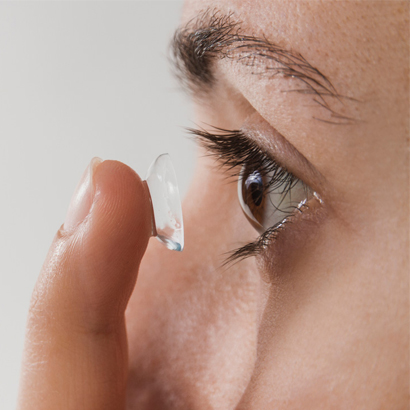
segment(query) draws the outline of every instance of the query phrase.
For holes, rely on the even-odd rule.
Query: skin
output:
[[[18,409],[293,409],[406,409],[409,402],[409,255],[409,167],[408,149],[409,77],[408,2],[239,1],[188,0],[183,11],[182,25],[193,18],[206,7],[217,8],[223,13],[233,11],[247,33],[265,36],[280,46],[297,51],[329,78],[340,94],[351,98],[343,103],[332,101],[332,109],[358,120],[347,125],[333,125],[315,119],[329,114],[307,95],[280,92],[296,85],[295,79],[260,79],[243,66],[225,58],[215,63],[216,86],[205,96],[194,96],[197,122],[230,129],[245,128],[255,140],[280,156],[280,161],[319,194],[322,201],[314,200],[310,209],[290,223],[261,255],[221,269],[224,253],[255,239],[257,234],[244,216],[238,202],[236,184],[227,184],[226,176],[212,158],[200,156],[190,190],[184,200],[185,250],[181,253],[167,251],[156,241],[151,241],[145,253],[150,233],[150,212],[147,190],[137,175],[124,164],[106,160],[95,169],[93,180],[100,199],[83,221],[70,230],[60,228],[53,243],[34,293],[30,313]],[[302,158],[309,163],[314,172],[307,171]]]

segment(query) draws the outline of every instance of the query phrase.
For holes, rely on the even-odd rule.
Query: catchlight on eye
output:
[[[306,202],[311,198],[312,193],[309,187],[297,178],[280,168],[267,173],[261,170],[249,169],[246,165],[243,166],[238,179],[238,195],[241,206],[247,218],[259,233],[263,233],[267,229],[284,222],[297,209],[301,209]]]
[[[184,247],[184,233],[181,202],[175,171],[170,158],[169,154],[162,154],[153,162],[147,172],[146,181],[150,194],[152,206],[152,234],[170,250],[182,251]]]

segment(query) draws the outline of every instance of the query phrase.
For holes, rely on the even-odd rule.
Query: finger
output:
[[[103,161],[95,157],[84,174],[72,199],[65,223],[56,234],[34,290],[29,314],[18,409],[22,410],[49,409],[120,409],[124,407],[127,370],[127,346],[124,316],[126,305],[134,287],[140,262],[147,246],[151,231],[151,212],[149,196],[146,186],[132,169],[117,161]]]

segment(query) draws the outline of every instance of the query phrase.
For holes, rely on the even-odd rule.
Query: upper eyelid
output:
[[[260,121],[252,119],[252,127],[247,123],[240,130],[229,130],[216,127],[212,127],[215,133],[210,132],[203,129],[187,128],[187,131],[194,136],[196,141],[202,146],[212,155],[218,159],[221,166],[231,170],[229,177],[238,177],[244,161],[237,154],[235,157],[227,155],[226,151],[219,149],[217,144],[212,143],[212,139],[219,138],[223,139],[227,137],[237,136],[241,136],[248,147],[253,146],[258,150],[258,155],[266,160],[271,162],[273,167],[280,167],[285,171],[287,175],[299,180],[319,198],[327,197],[326,192],[329,188],[323,175],[313,167],[307,159],[301,154],[283,137],[276,132],[271,130],[271,126],[263,121],[269,132],[275,132],[276,149],[266,146],[266,136],[262,136],[257,137],[254,132],[257,128],[259,134],[264,131]],[[273,155],[274,152],[283,154],[277,156]],[[283,152],[288,152],[284,156]]]
[[[220,161],[222,166],[232,169],[242,166],[245,159],[250,160],[249,155],[251,155],[258,160],[262,159],[268,161],[277,166],[290,173],[279,161],[250,138],[244,135],[241,130],[230,130],[213,127],[216,133],[212,133],[205,130],[189,128],[187,130],[190,134],[194,135],[197,142],[206,149]]]
[[[299,179],[303,181],[315,191],[322,194],[329,188],[325,177],[309,161],[305,156],[301,153],[282,135],[272,126],[257,113],[247,119],[241,129],[243,133],[258,144],[265,152],[272,153],[271,156],[289,172]]]
[[[262,148],[254,141],[246,136],[239,130],[228,130],[216,128],[220,133],[216,134],[203,130],[188,128],[188,132],[196,136],[197,142],[219,161],[221,166],[227,168],[230,172],[229,177],[239,177],[242,171],[243,166],[252,166],[256,168],[263,174],[268,174],[273,173],[266,186],[267,189],[276,189],[282,185],[284,191],[289,190],[296,181],[300,181],[305,185],[307,189],[311,189],[306,183],[291,172],[269,153]],[[227,147],[224,143],[229,145],[232,139],[233,143],[240,142],[240,147]]]

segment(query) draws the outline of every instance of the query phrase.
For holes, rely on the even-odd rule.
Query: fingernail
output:
[[[93,176],[97,167],[103,160],[98,157],[94,157],[84,172],[77,186],[71,199],[70,203],[64,224],[64,230],[71,231],[79,224],[82,222],[89,212],[93,201],[94,193]]]

